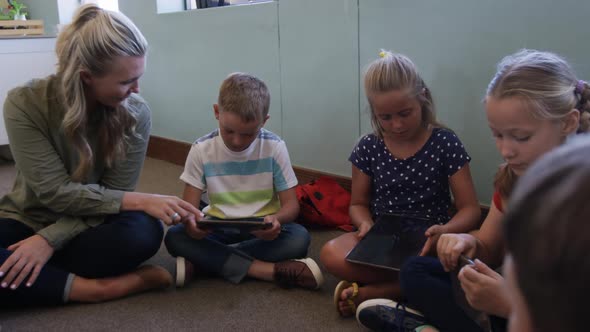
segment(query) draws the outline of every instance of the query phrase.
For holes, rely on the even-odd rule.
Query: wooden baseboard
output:
[[[315,170],[297,166],[293,166],[294,171],[299,183],[304,184],[310,182],[315,179],[321,176],[328,176],[335,180],[341,186],[348,191],[351,191],[351,178],[343,176]]]
[[[186,158],[191,148],[191,143],[171,139],[158,136],[151,135],[149,140],[147,152],[147,156],[153,158],[166,161],[177,165],[184,166]]]
[[[181,166],[185,166],[185,161],[191,147],[191,143],[171,139],[152,135],[150,138],[147,152],[147,156],[153,158],[162,160],[176,164]],[[305,184],[321,176],[330,176],[340,184],[344,188],[349,191],[351,190],[351,178],[297,166],[293,166],[295,174],[300,184]],[[482,221],[489,211],[489,206],[481,205],[482,213]]]

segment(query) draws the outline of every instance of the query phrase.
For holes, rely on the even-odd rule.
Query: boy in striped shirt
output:
[[[209,205],[203,209],[203,215],[190,215],[168,230],[165,241],[168,251],[177,258],[177,285],[181,287],[196,274],[204,273],[218,276],[237,284],[246,276],[262,280],[273,281],[284,287],[319,288],[324,280],[317,264],[310,258],[305,258],[310,242],[310,236],[305,228],[293,222],[299,213],[299,206],[295,192],[297,181],[291,165],[285,142],[273,133],[263,128],[269,116],[270,95],[264,82],[254,76],[243,73],[232,73],[223,82],[219,92],[218,103],[213,105],[215,117],[218,121],[219,128],[200,138],[193,144],[186,161],[185,168],[180,178],[185,184],[183,199],[198,207],[203,193],[207,193]],[[271,226],[267,229],[248,232],[225,232],[199,228],[198,223],[205,215],[222,219],[233,219],[261,217]]]

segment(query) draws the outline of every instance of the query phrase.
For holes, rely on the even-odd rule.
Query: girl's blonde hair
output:
[[[130,136],[135,135],[137,111],[125,103],[115,109],[108,107],[94,110],[93,114],[88,114],[88,107],[85,95],[85,85],[81,77],[83,70],[95,76],[101,76],[108,73],[115,58],[121,56],[145,56],[147,49],[147,42],[137,27],[123,14],[104,10],[93,4],[88,4],[80,7],[74,15],[72,23],[65,27],[59,35],[55,46],[58,59],[57,75],[59,82],[60,95],[66,108],[62,125],[65,134],[79,154],[79,164],[71,177],[76,181],[83,181],[97,158],[103,159],[107,167],[111,167],[116,160],[124,157],[127,141]],[[92,151],[88,141],[88,131],[90,126],[96,127],[98,135],[98,151]]]
[[[369,64],[364,76],[364,87],[371,109],[371,123],[375,133],[378,137],[383,138],[383,130],[371,106],[371,98],[374,94],[383,93],[399,90],[406,90],[410,96],[415,97],[421,105],[422,119],[422,124],[425,128],[429,126],[444,127],[436,121],[435,110],[433,99],[430,90],[420,76],[414,63],[407,56],[400,54],[395,54],[390,51],[381,50],[378,59]]]
[[[525,101],[533,115],[539,118],[557,121],[563,119],[574,109],[578,109],[581,113],[590,111],[590,88],[586,82],[579,81],[569,64],[561,57],[553,53],[534,50],[523,49],[502,59],[497,67],[497,72],[489,84],[486,95],[497,99],[517,97]],[[507,167],[503,166],[495,176],[495,186],[505,200],[509,196],[518,177]]]

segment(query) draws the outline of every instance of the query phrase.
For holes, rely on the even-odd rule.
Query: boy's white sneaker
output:
[[[176,258],[176,287],[183,287],[193,278],[194,274],[194,265],[184,258],[180,256]]]

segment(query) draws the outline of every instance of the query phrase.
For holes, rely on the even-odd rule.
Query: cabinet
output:
[[[3,113],[3,107],[7,92],[13,88],[22,84],[34,78],[41,78],[54,73],[57,60],[55,53],[55,38],[51,37],[22,37],[18,38],[0,38],[0,107]],[[5,127],[3,114],[0,118],[0,145],[4,145],[8,144],[8,139]]]

